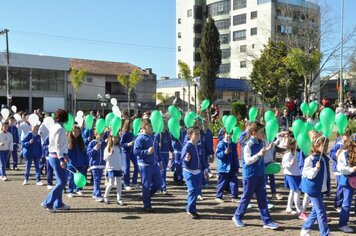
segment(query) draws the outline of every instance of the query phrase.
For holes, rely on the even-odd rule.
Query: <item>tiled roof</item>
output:
[[[70,68],[83,69],[85,69],[89,74],[106,75],[119,75],[124,74],[128,75],[131,74],[134,69],[137,68],[140,70],[143,75],[147,75],[148,73],[140,68],[136,66],[129,63],[112,62],[106,61],[91,60],[81,59],[76,59],[72,58],[74,59],[70,59]]]

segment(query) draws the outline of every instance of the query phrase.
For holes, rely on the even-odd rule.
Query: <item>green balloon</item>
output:
[[[55,117],[55,114],[53,113],[52,112],[51,116],[54,120]]]
[[[305,116],[306,115],[309,114],[310,110],[309,105],[305,102],[303,102],[300,106],[301,110]]]
[[[239,138],[241,134],[241,129],[238,127],[234,127],[232,137],[231,136],[232,142],[237,143]]]
[[[317,132],[320,132],[322,130],[322,126],[321,122],[317,122],[314,127]]]
[[[201,109],[200,109],[203,113],[206,109],[207,108],[208,108],[210,104],[210,101],[207,99],[206,99],[202,102],[201,107]]]
[[[134,136],[137,136],[141,128],[141,120],[140,118],[136,118],[133,122],[133,132]]]
[[[312,145],[310,138],[306,132],[302,132],[304,133],[300,133],[297,138],[297,143],[300,148],[306,156],[309,155],[310,150]]]
[[[276,163],[272,162],[274,163],[271,163],[265,167],[265,173],[266,175],[277,174],[281,171],[281,167],[280,164]]]
[[[279,126],[277,120],[275,119],[270,119],[266,124],[266,128],[265,126],[266,132],[266,138],[268,142],[273,142],[279,130]]]
[[[85,118],[85,127],[90,130],[91,130],[94,122],[94,119],[92,115],[88,114]]]
[[[229,134],[233,131],[233,129],[236,125],[237,121],[235,116],[233,115],[229,115],[226,120],[225,125],[226,132]]]
[[[258,112],[257,108],[255,107],[251,107],[249,111],[249,120],[250,122],[254,122],[256,119]]]
[[[86,180],[85,176],[82,174],[78,172],[74,174],[74,182],[77,187],[82,188],[85,186],[87,181]]]
[[[105,118],[105,124],[108,128],[110,126],[112,119],[116,116],[111,112],[107,114]]]
[[[176,119],[180,120],[182,115],[180,111],[179,111],[175,105],[172,105],[168,107],[168,111],[171,116],[171,117],[178,118]]]
[[[269,110],[265,112],[264,117],[265,122],[267,122],[272,119],[275,119],[275,117],[274,113],[270,110]]]
[[[299,134],[305,132],[305,125],[303,121],[299,119],[298,119],[294,121],[292,125],[292,132],[293,130],[294,137],[298,137]]]
[[[159,133],[161,124],[163,121],[163,119],[161,113],[157,110],[156,110],[152,112],[150,118],[153,129],[154,134],[155,133]]]
[[[318,104],[314,101],[310,103],[309,106],[309,115],[310,117],[314,115],[314,114],[317,110],[318,108]]]
[[[96,121],[96,125],[95,127],[96,133],[101,134],[102,134],[106,127],[105,122],[106,121],[102,118],[101,118]]]
[[[328,138],[331,136],[335,121],[335,114],[333,110],[327,107],[322,110],[320,114],[320,121],[322,125],[322,129],[324,136]]]
[[[179,122],[177,118],[172,117],[172,118],[169,119],[168,124],[169,131],[170,131],[174,138],[179,139],[180,135],[180,127]]]
[[[115,116],[112,120],[111,125],[111,134],[112,136],[116,136],[118,133],[121,127],[122,123],[122,121],[120,117]]]
[[[189,128],[193,126],[194,124],[194,119],[196,118],[196,114],[193,112],[189,112],[184,118],[184,122],[187,128]]]
[[[337,126],[338,130],[338,131],[341,135],[344,134],[348,125],[348,120],[346,115],[342,113],[340,113],[336,115],[335,122]]]
[[[63,126],[67,132],[71,132],[74,124],[74,119],[72,115],[72,114],[69,113],[68,116],[68,121],[66,123],[65,122]]]
[[[228,116],[226,115],[225,114],[222,118],[223,125],[225,126],[225,123]]]
[[[308,134],[308,132],[315,129],[312,124],[307,122],[306,124],[305,122],[305,130]]]

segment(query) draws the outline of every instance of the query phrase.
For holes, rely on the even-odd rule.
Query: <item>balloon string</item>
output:
[[[74,172],[67,168],[67,170],[73,174],[76,174]]]
[[[322,151],[320,155],[319,164],[321,163],[321,160],[324,150],[327,138],[324,136],[325,138],[323,145]]]

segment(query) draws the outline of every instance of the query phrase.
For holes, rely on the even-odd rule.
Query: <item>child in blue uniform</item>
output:
[[[42,157],[43,155],[46,159],[46,164],[47,174],[46,172],[47,180],[47,189],[51,190],[52,188],[53,190],[53,180],[54,170],[52,166],[50,165],[49,158],[49,152],[48,148],[49,144],[49,135],[44,141],[42,147]]]
[[[33,160],[34,164],[36,173],[36,185],[41,186],[45,185],[41,182],[41,174],[39,166],[39,161],[42,154],[41,138],[39,134],[37,133],[38,131],[39,126],[37,125],[31,127],[31,131],[27,133],[24,137],[22,141],[22,155],[26,160],[26,167],[24,180],[23,185],[27,185],[30,173],[31,166]]]
[[[185,126],[183,120],[181,120],[180,123],[180,137],[177,139],[175,138],[171,135],[173,149],[174,151],[173,157],[171,163],[171,171],[174,171],[174,175],[173,177],[174,181],[178,183],[179,184],[184,184],[183,177],[182,168],[181,155],[181,151],[183,147],[183,145],[184,139],[186,135],[186,131]]]
[[[139,169],[141,175],[142,183],[142,196],[144,207],[144,211],[148,213],[152,213],[153,211],[151,204],[151,198],[156,191],[160,189],[162,185],[162,181],[160,172],[159,161],[159,156],[157,151],[159,144],[159,140],[152,135],[153,131],[150,121],[146,119],[142,121],[141,127],[143,132],[137,136],[134,145],[134,155],[137,156],[138,163]]]
[[[265,172],[264,159],[265,149],[263,146],[264,126],[258,122],[254,122],[249,125],[248,129],[248,133],[250,136],[244,147],[242,163],[243,181],[243,194],[241,198],[240,203],[232,219],[237,227],[245,227],[245,224],[242,219],[247,209],[247,207],[253,195],[256,194],[259,209],[262,220],[265,228],[273,229],[277,229],[278,225],[273,222],[271,218],[268,210],[267,197],[265,185]]]
[[[18,166],[18,154],[19,136],[18,129],[16,126],[16,121],[14,117],[10,117],[9,120],[9,124],[8,133],[9,131],[12,135],[13,141],[13,149],[11,153],[9,154],[12,156],[13,160],[13,169],[15,170],[19,170],[17,166]],[[10,168],[10,157],[8,160],[7,167]]]
[[[167,194],[167,190],[166,175],[167,167],[169,159],[169,154],[170,152],[173,153],[172,141],[171,136],[168,130],[167,123],[165,122],[164,126],[164,130],[160,135],[160,139],[159,143],[160,147],[160,159],[162,162],[161,174],[162,180],[161,192],[164,194]]]
[[[323,136],[319,136],[312,143],[312,147],[311,151],[312,155],[308,156],[305,160],[302,175],[302,179],[301,188],[304,193],[308,194],[312,204],[312,209],[307,220],[303,225],[300,235],[303,236],[310,235],[310,230],[317,219],[318,222],[320,235],[325,236],[329,235],[330,233],[328,225],[327,216],[323,202],[323,194],[326,193],[330,196],[330,182],[329,159],[325,154],[327,152],[328,144],[328,140]]]

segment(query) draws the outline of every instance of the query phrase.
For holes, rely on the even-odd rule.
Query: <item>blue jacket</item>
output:
[[[212,133],[210,129],[207,129],[205,133],[206,139],[207,152],[207,156],[212,155],[214,154],[213,143],[213,137]]]
[[[306,157],[304,153],[303,154],[302,150],[299,150],[299,151],[297,155],[297,159],[299,163],[299,167],[301,171],[303,171],[304,163]]]
[[[90,129],[85,128],[82,133],[82,136],[85,146],[88,146],[89,142],[90,142],[94,139],[94,135],[93,130],[88,130]],[[90,138],[90,141],[87,139]]]
[[[89,166],[93,168],[94,169],[104,169],[105,167],[106,162],[104,160],[104,150],[106,146],[106,142],[102,141],[101,144],[100,148],[99,150],[95,150],[94,148],[98,142],[98,141],[94,139],[95,140],[90,141],[87,148],[87,155],[89,159]]]
[[[138,164],[142,166],[152,166],[157,165],[160,160],[157,152],[159,151],[159,138],[155,135],[149,135],[142,133],[137,136],[137,137],[135,141],[134,146],[133,152],[136,157],[137,155]],[[154,151],[155,150],[153,154],[148,154],[148,150],[150,147],[154,147]]]
[[[327,193],[329,196],[331,187],[330,183],[330,181],[329,158],[327,156],[323,155],[324,159],[326,163],[326,171],[323,163],[321,163],[320,168],[315,178],[311,179],[306,178],[304,177],[302,178],[301,187],[302,192],[306,193],[311,197],[320,197],[322,194],[321,189],[322,191],[323,176],[324,178],[324,172],[327,171]],[[320,158],[320,154],[313,155],[314,157],[313,161],[312,159],[312,164],[313,168],[315,167]]]
[[[337,169],[337,159],[336,154],[338,150],[344,146],[344,144],[341,138],[339,141],[334,144],[334,145],[330,150],[330,158],[333,162],[332,168],[333,172],[338,172]]]
[[[239,138],[238,142],[240,145],[242,151],[241,152],[241,159],[243,159],[243,153],[244,147],[247,141],[245,139],[247,134],[247,130],[244,130],[241,134]]]
[[[208,165],[205,158],[204,158],[200,155],[199,154],[198,145],[195,145],[190,142],[187,142],[182,149],[181,158],[183,164],[183,168],[190,170],[204,170],[208,168]],[[191,157],[192,158],[188,161],[187,162],[185,158],[187,153],[189,153]]]
[[[49,153],[48,147],[49,145],[49,135],[44,141],[42,145],[42,157],[48,157]]]
[[[222,135],[222,131],[224,130],[224,126],[223,128],[220,128],[217,135],[218,136],[218,140],[220,141],[224,139],[224,135]]]
[[[170,133],[168,131],[166,132],[162,132],[160,135],[160,152],[162,153],[166,153],[173,152],[172,141]]]
[[[89,162],[87,153],[85,148],[85,146],[83,150],[80,149],[78,145],[74,144],[75,146],[71,149],[68,148],[68,156],[70,160],[69,164],[75,167],[75,168],[82,167],[88,167]]]
[[[122,147],[122,151],[124,154],[131,155],[133,154],[133,146],[128,146],[128,142],[129,143],[133,141],[134,141],[134,136],[132,132],[127,131],[123,133],[120,140],[120,146]]]
[[[24,137],[22,141],[22,152],[23,157],[28,158],[38,157],[39,159],[42,155],[42,152],[41,139],[40,135],[37,134],[35,135],[34,136],[30,130]],[[30,144],[30,140],[32,140],[33,138],[33,142],[34,143]]]
[[[18,128],[15,126],[9,126],[8,131],[9,132],[12,134],[13,140],[13,144],[16,145],[14,144],[19,144],[19,137]]]
[[[251,165],[247,165],[245,162],[245,158],[243,155],[242,162],[242,169],[243,177],[244,179],[248,179],[256,177],[261,177],[265,175],[265,166],[264,162],[263,157],[259,159]],[[250,139],[245,143],[244,150],[247,148],[251,150],[251,156],[253,156],[257,154],[263,147],[263,141],[261,140],[257,140],[252,137],[250,137]]]
[[[232,142],[228,143],[223,140],[218,143],[216,150],[217,164],[217,169],[218,173],[228,173],[231,171],[234,173],[236,173],[239,167],[238,157],[237,152],[237,146],[236,144]],[[225,151],[228,147],[231,151],[229,154],[225,154]]]
[[[172,144],[174,151],[182,152],[181,151],[182,149],[184,144],[183,144],[187,133],[185,128],[180,130],[180,135],[179,139],[174,138],[171,134]]]

